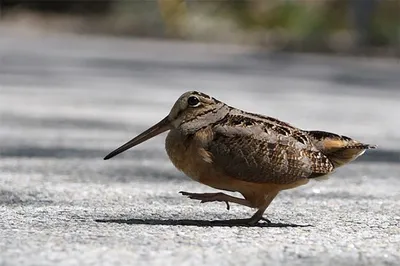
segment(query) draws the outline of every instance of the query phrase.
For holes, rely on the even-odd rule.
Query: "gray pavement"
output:
[[[85,36],[36,34],[22,35],[6,29],[0,30],[0,265],[290,265],[400,265],[400,123],[399,116],[400,82],[400,65],[398,61],[363,58],[339,58],[277,54],[241,47]],[[214,190],[192,181],[172,167],[164,150],[164,134],[108,161],[101,160],[107,153],[164,117],[176,100],[185,90],[198,89],[236,107],[277,117],[302,128],[332,131],[380,146],[378,150],[368,152],[357,161],[340,169],[325,182],[311,182],[305,186],[280,193],[265,215],[274,223],[268,227],[223,226],[210,221],[248,217],[255,211],[234,204],[228,212],[223,203],[200,204],[180,196],[177,191],[210,192]]]

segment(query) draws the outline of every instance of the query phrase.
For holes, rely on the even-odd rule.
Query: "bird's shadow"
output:
[[[274,223],[260,222],[254,225],[247,224],[248,220],[244,219],[217,220],[203,220],[181,219],[176,220],[174,219],[138,219],[132,218],[134,219],[97,219],[94,221],[101,223],[116,223],[120,224],[143,225],[158,225],[181,226],[186,226],[209,227],[277,227],[281,228],[290,227],[309,227],[313,225],[303,225],[284,223]]]

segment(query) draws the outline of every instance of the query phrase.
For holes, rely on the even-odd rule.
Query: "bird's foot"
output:
[[[262,221],[263,221],[269,224],[272,223],[269,219],[263,217],[259,220]]]
[[[262,208],[258,210],[253,216],[248,219],[248,224],[251,225],[255,225],[259,223],[261,221],[263,221],[268,224],[271,224],[271,221],[268,219],[263,217],[263,214],[265,210],[265,208]]]
[[[221,202],[225,202],[227,206],[227,210],[231,209],[230,208],[229,202],[227,197],[229,197],[229,196],[223,193],[193,193],[181,191],[178,193],[180,193],[185,196],[189,196],[187,197],[191,199],[199,200],[202,202],[200,203],[212,202],[216,202],[214,201]]]

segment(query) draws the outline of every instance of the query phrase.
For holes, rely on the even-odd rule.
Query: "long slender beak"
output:
[[[105,160],[109,159],[135,146],[149,139],[166,131],[170,129],[170,123],[167,116],[159,122],[153,126],[137,136],[120,147],[116,149],[107,155],[104,159]]]

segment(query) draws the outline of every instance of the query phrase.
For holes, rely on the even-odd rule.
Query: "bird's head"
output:
[[[109,154],[104,158],[105,160],[113,157],[151,138],[171,129],[179,130],[184,134],[193,134],[198,130],[218,121],[227,115],[229,109],[227,105],[203,93],[196,91],[188,91],[180,96],[173,106],[169,114],[162,120]]]

